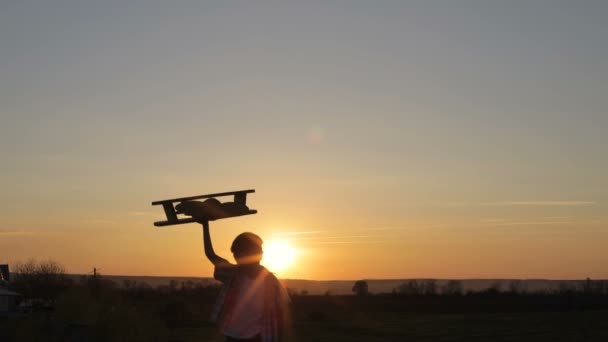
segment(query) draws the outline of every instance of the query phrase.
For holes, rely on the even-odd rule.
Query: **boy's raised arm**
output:
[[[209,228],[209,221],[204,221],[199,223],[201,223],[203,227],[203,235],[204,249],[206,257],[216,266],[225,264],[229,265],[230,263],[225,259],[217,255],[214,250],[211,240]]]

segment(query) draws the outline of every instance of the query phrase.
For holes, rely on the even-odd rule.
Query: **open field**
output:
[[[608,310],[598,311],[502,313],[460,314],[428,314],[381,312],[366,313],[360,312],[342,313],[334,315],[328,313],[318,317],[300,317],[294,321],[294,335],[297,341],[323,342],[342,341],[346,342],[363,341],[377,342],[390,341],[523,341],[537,342],[542,341],[553,342],[608,341]],[[172,330],[173,341],[202,341],[213,340],[217,335],[214,328],[205,322],[191,322]],[[221,337],[216,337],[215,341],[222,341]]]
[[[608,294],[573,291],[558,293],[524,293],[487,291],[474,293],[451,295],[410,295],[397,293],[365,296],[343,295],[311,295],[293,294],[292,299],[293,341],[372,341],[608,341]],[[81,282],[74,283],[60,293],[51,305],[44,305],[18,317],[0,319],[0,342],[66,341],[69,335],[72,341],[157,341],[186,342],[223,340],[216,328],[208,319],[210,311],[219,290],[218,286],[183,282],[180,286],[155,288],[130,282],[130,287],[118,287],[105,280]]]
[[[362,305],[330,305],[318,303],[310,308],[296,302],[296,319],[295,330],[301,341],[604,341],[608,340],[608,310],[534,311],[538,309],[525,305],[525,299],[515,306],[503,305],[511,301],[507,298],[459,298],[460,304],[449,303],[450,298],[412,298],[416,302],[417,308],[407,308],[408,299],[396,299],[396,303],[391,308],[380,303],[366,303]],[[447,301],[443,308],[435,302]],[[319,305],[326,309],[318,311]],[[490,307],[494,301],[496,307]]]
[[[298,321],[296,332],[302,341],[468,341],[608,341],[608,311],[596,311],[594,312],[566,312],[499,314],[418,314],[378,313],[370,314],[358,313],[322,322]]]

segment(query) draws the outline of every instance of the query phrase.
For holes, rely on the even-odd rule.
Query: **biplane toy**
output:
[[[253,214],[257,214],[257,210],[250,209],[246,204],[247,194],[256,192],[254,189],[211,194],[171,199],[152,202],[152,205],[162,205],[166,216],[166,221],[160,221],[154,222],[154,226],[158,227],[206,221],[212,221],[227,218]],[[233,196],[233,202],[221,202],[215,197],[226,197]],[[179,215],[190,216],[188,217],[180,217]],[[206,201],[197,201],[204,199]]]

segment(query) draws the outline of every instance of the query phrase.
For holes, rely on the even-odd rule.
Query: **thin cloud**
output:
[[[487,231],[484,233],[489,234],[512,235],[515,236],[527,236],[532,235],[539,236],[539,235],[548,237],[553,236],[570,236],[572,235],[579,236],[582,234],[604,234],[608,233],[608,230],[578,230],[580,229],[573,230],[569,229],[569,230],[513,230],[495,230]]]
[[[551,200],[549,201],[508,201],[488,202],[480,203],[480,205],[495,206],[581,206],[594,205],[598,203],[591,201],[558,201]]]
[[[391,242],[395,240],[385,240],[383,241],[341,241],[321,242],[316,243],[318,244],[373,244]]]
[[[431,228],[435,228],[444,227],[447,225],[441,224],[435,224],[437,225],[419,226],[413,226],[405,227],[407,226],[395,227],[388,227],[368,228],[364,228],[358,229],[356,230],[363,231],[375,231],[396,230],[409,230],[416,229]]]
[[[526,219],[500,218],[495,218],[481,219],[479,222],[484,225],[495,226],[506,226],[529,225],[550,225],[569,224],[573,224],[577,222],[573,220],[573,216],[549,216],[543,217]]]
[[[574,223],[574,216],[546,216],[542,217],[533,217],[528,219],[504,218],[488,218],[480,219],[479,222],[483,224],[492,225],[503,225],[526,224],[543,224]]]
[[[306,231],[286,232],[276,232],[271,234],[271,235],[276,236],[284,236],[301,235],[314,234],[318,234],[327,233],[327,231],[321,230],[318,230],[314,231]]]
[[[361,238],[368,238],[379,237],[376,235],[348,235],[346,236],[334,236],[314,237],[308,237],[294,238],[288,239],[292,241],[315,240],[323,240],[340,239]]]
[[[550,220],[554,220],[571,219],[575,217],[573,216],[545,216],[547,217],[543,217],[540,219]]]
[[[32,235],[36,233],[30,231],[12,230],[0,230],[0,235]]]
[[[487,219],[481,219],[480,222],[483,223],[497,223],[506,222],[510,220],[511,219],[503,218],[489,218]]]
[[[145,216],[159,216],[159,213],[148,212],[142,211],[131,211],[127,213],[129,214],[127,215],[132,216],[140,216],[138,217]]]
[[[98,219],[92,218],[94,219],[86,219],[80,220],[80,223],[83,224],[99,224],[116,225],[117,223],[116,221],[109,219]]]
[[[341,238],[354,237],[359,238],[376,237],[379,235],[366,235],[328,236],[308,237],[308,235],[322,234],[347,232],[343,230],[314,230],[312,231],[277,232],[271,233],[272,236],[279,237],[285,237],[291,240],[304,240],[327,239]],[[422,226],[411,226],[407,227],[403,226],[399,227],[376,227],[352,229],[348,230],[348,232],[372,232],[393,231],[406,231],[416,229],[418,229],[445,227],[447,225],[441,224],[436,225]],[[297,237],[302,235],[306,237]],[[290,237],[295,236],[294,239]]]
[[[577,223],[574,221],[516,221],[512,222],[501,222],[492,224],[492,225],[497,226],[509,226],[528,225],[555,225],[568,224],[572,224]]]
[[[587,201],[579,200],[581,201],[552,200],[542,200],[540,201],[504,201],[482,202],[452,202],[444,203],[444,205],[451,206],[516,206],[561,206],[559,207],[568,206],[587,206],[596,205],[599,203],[594,201]]]

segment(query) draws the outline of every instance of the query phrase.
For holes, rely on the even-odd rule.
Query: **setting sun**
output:
[[[294,264],[297,254],[297,250],[286,240],[271,240],[264,244],[264,255],[261,263],[268,268],[272,272],[282,272],[286,270]]]

